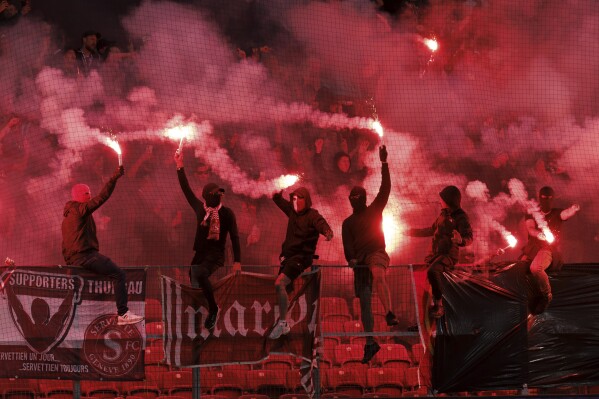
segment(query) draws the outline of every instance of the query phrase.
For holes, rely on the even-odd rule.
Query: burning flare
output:
[[[294,185],[299,180],[299,176],[295,175],[283,175],[281,176],[275,180],[275,186],[276,186],[278,190],[282,190]]]
[[[431,39],[425,38],[423,41],[423,42],[432,52],[436,52],[438,50],[439,46],[439,45],[436,39]]]
[[[508,243],[509,247],[513,248],[517,245],[518,241],[512,234],[508,234],[505,238]]]
[[[381,138],[383,138],[384,132],[383,128],[381,124],[378,120],[373,121],[371,127],[380,137]]]
[[[115,139],[108,137],[103,137],[102,140],[104,144],[111,148],[116,152],[118,156],[119,166],[122,166],[122,152],[121,148],[119,144]]]
[[[386,247],[386,252],[392,252],[398,247],[400,234],[402,229],[400,225],[394,217],[390,214],[384,213],[383,218],[382,227],[385,239]]]
[[[165,129],[165,136],[166,136],[174,140],[179,140],[178,152],[181,152],[184,140],[190,137],[193,133],[193,127],[190,123],[189,125],[179,125],[169,128]]]
[[[555,241],[555,237],[551,231],[548,227],[541,228],[547,242],[550,244],[554,242]]]

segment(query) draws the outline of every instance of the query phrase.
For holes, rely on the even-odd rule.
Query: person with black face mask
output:
[[[390,292],[386,278],[386,269],[389,264],[389,257],[385,250],[385,239],[382,227],[383,215],[391,190],[391,181],[387,158],[388,154],[385,146],[380,146],[379,151],[379,156],[382,163],[382,177],[381,186],[377,195],[370,205],[366,206],[366,190],[362,187],[357,186],[352,188],[349,196],[349,200],[354,213],[343,221],[342,228],[342,236],[345,256],[349,266],[353,268],[355,293],[360,301],[362,323],[366,332],[372,332],[374,325],[371,303],[372,291],[374,287],[385,309],[387,325],[392,326],[399,324],[393,311]],[[367,364],[381,348],[372,336],[368,336],[364,351],[362,363]]]
[[[233,249],[234,260],[233,271],[241,271],[240,258],[241,254],[238,230],[234,211],[222,205],[222,197],[225,191],[214,183],[208,183],[203,187],[202,194],[203,202],[196,197],[189,184],[184,169],[183,154],[177,151],[174,158],[177,166],[177,172],[180,185],[185,197],[197,216],[197,226],[194,247],[195,252],[190,273],[191,285],[196,288],[202,288],[209,306],[209,312],[204,324],[205,328],[212,329],[217,321],[218,307],[215,299],[212,285],[209,278],[216,270],[224,265],[225,255],[225,247],[227,235],[230,237]]]
[[[461,207],[461,192],[456,186],[447,186],[439,193],[442,208],[441,213],[431,227],[419,229],[410,229],[406,231],[406,235],[417,237],[433,237],[429,254],[425,257],[425,261],[429,266],[427,275],[433,294],[434,304],[430,310],[433,318],[440,318],[445,314],[442,296],[442,283],[443,273],[453,269],[458,260],[459,248],[470,245],[473,240],[473,232],[467,215]]]
[[[528,241],[519,260],[530,262],[531,276],[539,292],[537,297],[531,303],[531,310],[533,314],[540,314],[546,309],[552,299],[551,287],[546,269],[560,270],[563,264],[560,248],[560,237],[562,222],[574,216],[580,209],[579,205],[575,204],[568,209],[554,208],[552,206],[555,191],[550,187],[546,186],[539,190],[539,207],[547,225],[554,237],[554,242],[548,242],[546,235],[542,231],[531,214],[526,214],[526,225],[528,233]]]
[[[273,202],[288,216],[288,222],[285,240],[282,245],[282,250],[280,256],[281,265],[278,276],[275,282],[275,286],[279,304],[279,320],[269,335],[269,339],[277,339],[282,335],[287,335],[291,331],[287,321],[287,314],[289,302],[287,291],[293,289],[293,283],[301,274],[304,270],[312,265],[313,259],[320,234],[324,236],[328,242],[333,238],[333,233],[329,225],[319,212],[311,207],[312,203],[309,191],[303,187],[299,187],[290,194],[290,202],[283,198],[282,191],[273,195]]]

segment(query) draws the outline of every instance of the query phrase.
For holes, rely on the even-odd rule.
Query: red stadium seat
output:
[[[385,316],[385,312],[384,307],[378,295],[374,294],[371,300],[371,306],[373,315],[378,316]],[[352,305],[352,309],[354,316],[355,320],[361,320],[361,310],[360,305],[359,298],[353,298]]]
[[[420,397],[428,395],[428,388],[420,386],[420,371],[418,367],[412,367],[405,370],[404,377],[404,386],[407,391],[404,392],[402,396],[415,397]]]
[[[351,316],[345,299],[337,297],[322,297],[320,300],[320,319],[323,321],[340,321],[342,322],[351,320]]]
[[[323,386],[329,390],[333,390],[338,393],[344,393],[354,397],[360,397],[364,392],[366,388],[366,374],[367,366],[365,365],[351,364],[353,365],[340,368],[335,368],[326,370],[326,385]]]
[[[393,397],[401,396],[404,389],[403,379],[404,375],[403,370],[392,368],[378,368],[374,369],[369,369],[367,372],[368,386],[372,388],[375,393],[386,394]]]
[[[34,399],[38,390],[38,384],[36,380],[18,379],[9,378],[11,379],[0,379],[0,394],[4,394],[3,398],[20,399]]]
[[[342,344],[335,347],[335,363],[342,366],[349,362],[355,362],[360,363],[363,357],[363,346],[355,344]]]
[[[295,369],[293,370],[288,370],[286,373],[286,389],[289,391],[295,392],[300,390],[302,389],[301,380],[301,373],[299,369]]]
[[[359,320],[351,320],[353,321],[348,321],[344,323],[343,324],[343,331],[347,332],[348,333],[360,333],[364,332],[363,323]]]
[[[158,364],[163,363],[164,359],[164,355],[163,342],[162,340],[156,340],[146,347],[144,357],[144,364],[149,365]]]
[[[103,381],[81,381],[81,391],[83,395],[89,398],[102,399],[110,399],[115,398],[119,396],[119,390],[115,382]]]
[[[178,371],[170,371],[163,374],[163,386],[164,390],[169,390],[173,388],[182,387],[192,387],[192,372],[190,371],[176,370]]]
[[[162,322],[162,307],[160,301],[152,298],[147,298],[145,302],[145,318],[146,322]]]
[[[295,360],[293,356],[287,355],[272,354],[266,359],[261,363],[263,369],[273,370],[278,369],[288,370],[293,369],[294,360]]]
[[[201,380],[200,385],[202,390],[208,389],[211,394],[223,396],[230,398],[236,398],[242,394],[246,385],[246,375],[247,371],[236,369],[227,369],[212,371],[201,369]]]
[[[38,380],[39,393],[43,396],[48,398],[61,399],[68,399],[72,398],[73,394],[73,382],[64,380]]]
[[[367,399],[386,398],[391,398],[395,396],[383,393],[370,392],[370,393],[363,394],[361,397],[363,399]]]
[[[286,393],[287,379],[287,370],[251,370],[247,376],[247,384],[248,390],[258,393],[265,394],[271,394],[278,391],[279,395],[272,395],[277,397],[281,394]]]
[[[270,399],[270,396],[261,394],[246,394],[239,396],[239,398],[237,399]]]
[[[279,395],[279,399],[310,399],[310,396],[306,394],[284,394],[280,396]]]
[[[158,340],[162,340],[164,331],[162,322],[158,321],[159,322],[150,322],[146,323],[146,340],[148,344],[150,344]]]
[[[324,337],[322,345],[323,345],[323,359],[329,362],[334,363],[335,359],[335,348],[342,343],[339,337]]]
[[[125,393],[129,396],[138,396],[143,399],[154,399],[161,394],[160,390],[157,385],[153,384],[143,381],[125,381],[121,383],[121,391]]]
[[[352,396],[348,394],[343,393],[329,392],[324,394],[323,394],[319,397],[322,399],[341,399],[352,398]]]
[[[399,344],[382,344],[380,351],[376,355],[374,359],[375,363],[380,364],[383,366],[391,365],[400,369],[406,369],[410,367],[411,363],[411,359],[406,349],[403,345]]]

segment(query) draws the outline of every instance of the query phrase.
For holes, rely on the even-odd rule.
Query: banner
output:
[[[113,279],[88,272],[80,268],[62,267],[12,267],[2,269],[0,295],[0,362],[4,365],[0,369],[0,378],[50,378],[92,380],[139,380],[144,378],[143,362],[145,341],[144,324],[120,326],[116,324],[116,310]],[[126,270],[127,277],[128,305],[131,311],[144,316],[146,283],[144,269]]]
[[[276,340],[270,340],[268,336],[279,317],[279,308],[274,285],[276,276],[251,273],[230,274],[214,284],[214,292],[219,311],[216,327],[210,332],[203,326],[208,314],[207,303],[201,290],[182,285],[166,276],[161,277],[162,286],[163,316],[165,321],[164,342],[166,362],[176,367],[221,365],[235,363],[257,363],[272,353],[290,354],[303,358],[302,383],[308,391],[312,390],[310,377],[312,369],[316,325],[318,318],[318,301],[320,286],[320,271],[303,274],[296,280],[294,290],[289,296],[290,301],[288,315],[288,321],[292,331]]]

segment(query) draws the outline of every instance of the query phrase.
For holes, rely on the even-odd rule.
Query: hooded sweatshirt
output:
[[[115,188],[117,179],[112,177],[106,184],[98,195],[87,202],[70,201],[66,203],[63,211],[62,234],[63,239],[62,246],[62,250],[63,256],[67,264],[72,264],[77,257],[91,251],[99,251],[99,245],[96,233],[96,225],[92,214],[97,209],[110,197]]]
[[[342,227],[342,234],[345,257],[348,262],[355,258],[360,265],[368,255],[379,250],[385,251],[385,239],[382,226],[383,218],[382,214],[388,201],[391,189],[391,182],[389,168],[387,163],[382,163],[382,179],[380,188],[378,194],[370,205],[361,209],[355,209],[353,214],[344,220]]]
[[[290,193],[290,198],[297,194],[305,199],[305,208],[298,213],[294,210],[290,201],[284,199],[282,195],[278,193],[273,196],[273,200],[278,207],[288,216],[288,223],[285,240],[282,245],[282,249],[280,257],[288,258],[296,256],[301,256],[305,263],[305,267],[311,265],[318,241],[319,234],[326,235],[327,232],[331,230],[325,219],[321,216],[317,210],[311,208],[312,204],[310,194],[306,188],[301,187]]]

